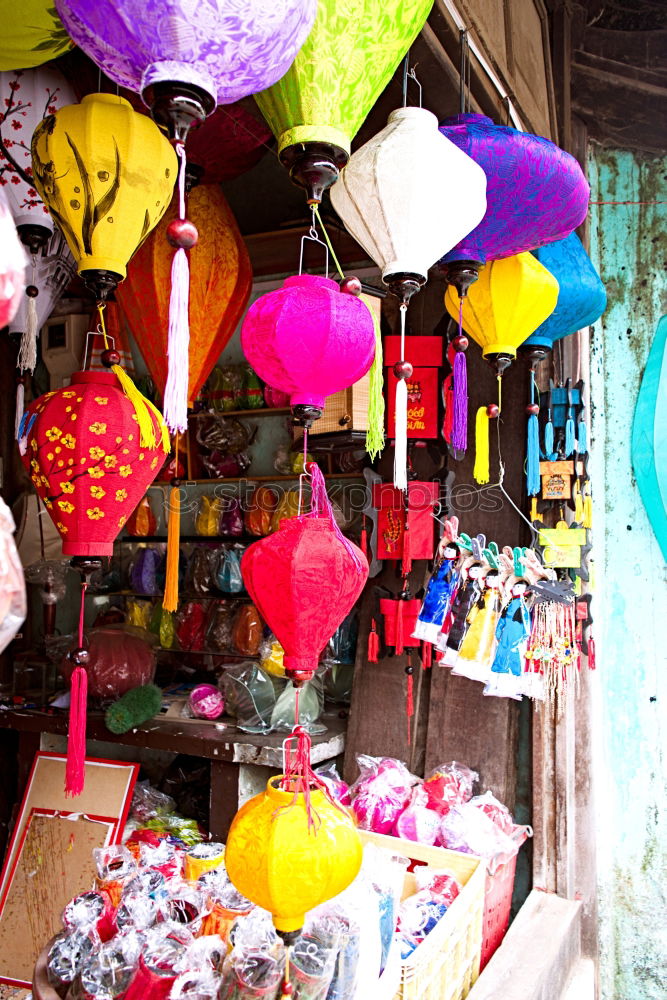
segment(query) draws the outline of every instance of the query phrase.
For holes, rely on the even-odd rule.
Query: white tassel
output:
[[[187,433],[187,416],[189,377],[189,263],[185,249],[179,249],[175,252],[172,262],[168,341],[168,375],[164,398],[164,418],[171,432]]]
[[[15,440],[19,441],[19,436],[20,428],[24,413],[24,384],[20,381],[17,385],[16,394],[15,430]],[[20,452],[24,455],[24,450]]]
[[[407,490],[407,422],[408,397],[407,380],[398,378],[396,387],[395,404],[395,436],[394,459],[394,484],[395,488],[403,491]]]
[[[26,328],[22,334],[17,362],[17,368],[22,371],[34,371],[37,361],[37,348],[38,318],[35,297],[28,297]]]

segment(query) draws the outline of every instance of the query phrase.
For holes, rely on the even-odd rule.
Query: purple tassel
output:
[[[452,447],[457,451],[465,452],[467,445],[467,412],[468,406],[467,383],[467,363],[464,351],[457,351],[454,361],[453,373],[454,395],[454,412],[452,438]]]

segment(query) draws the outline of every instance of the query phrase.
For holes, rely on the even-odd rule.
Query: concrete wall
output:
[[[606,285],[610,302],[606,314],[596,326],[591,342],[592,466],[594,493],[595,597],[593,607],[597,653],[597,751],[593,772],[596,789],[601,948],[601,994],[604,1000],[663,1000],[667,995],[667,595],[667,571],[633,479],[630,451],[631,426],[638,389],[658,320],[667,310],[667,204],[593,205],[591,213],[591,255]],[[593,202],[654,202],[667,200],[667,165],[661,160],[639,158],[630,152],[591,147],[589,170]]]

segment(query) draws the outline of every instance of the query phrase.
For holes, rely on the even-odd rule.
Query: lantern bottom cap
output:
[[[64,556],[72,557],[77,556],[107,557],[113,555],[113,541],[108,543],[104,542],[97,542],[87,543],[79,541],[71,541],[63,540],[62,545],[62,551]]]
[[[413,260],[402,260],[398,259],[387,262],[382,271],[382,279],[386,284],[395,278],[413,278],[421,284],[425,283],[427,279],[428,266],[425,266],[422,261],[416,262]]]
[[[273,923],[276,930],[279,934],[290,934],[298,932],[302,929],[305,919],[305,913],[290,917],[285,917],[273,914]]]
[[[516,358],[517,347],[512,345],[500,343],[494,343],[483,346],[483,357],[490,360],[496,356],[503,356],[509,358],[510,360]]]
[[[173,60],[159,60],[147,66],[142,75],[140,89],[142,93],[149,87],[157,84],[171,82],[183,84],[189,84],[202,90],[211,99],[214,109],[218,102],[218,88],[212,75],[201,67],[201,63],[194,65],[185,61]]]

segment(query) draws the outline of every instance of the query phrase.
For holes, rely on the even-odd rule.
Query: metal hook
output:
[[[98,323],[96,331],[88,331],[86,334],[86,340],[82,370],[86,370],[87,360],[88,360],[89,338],[97,336],[102,336],[103,332],[101,325]],[[115,349],[115,338],[107,333],[107,339]]]
[[[419,81],[415,71],[415,67],[411,67],[407,75],[411,79],[415,82],[419,89],[419,108],[422,108],[422,86]]]
[[[312,211],[312,219],[310,228],[308,234],[301,238],[300,248],[299,267],[298,273],[300,276],[303,272],[304,242],[311,241],[323,246],[325,253],[325,276],[328,277],[329,269],[329,250],[327,244],[319,236],[315,222],[315,209],[313,206]]]

